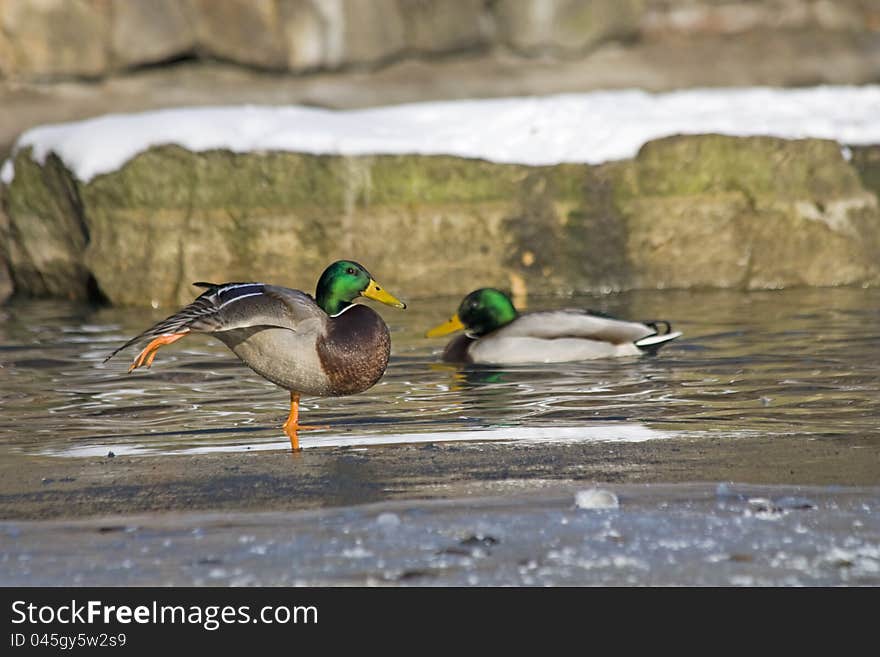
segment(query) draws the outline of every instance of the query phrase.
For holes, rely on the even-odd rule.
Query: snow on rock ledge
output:
[[[6,165],[5,208],[10,227],[6,257],[18,292],[80,298],[98,289],[114,303],[173,306],[192,299],[191,280],[263,280],[310,290],[326,263],[341,256],[358,259],[403,297],[464,293],[478,285],[508,286],[538,292],[705,287],[752,289],[808,285],[877,284],[880,280],[880,214],[873,179],[853,165],[878,161],[857,144],[880,143],[880,87],[776,91],[767,89],[694,91],[654,96],[634,91],[545,98],[424,104],[351,112],[295,108],[221,108],[172,110],[37,128],[21,136],[13,162]],[[852,163],[842,155],[841,144],[853,145]]]
[[[363,110],[336,111],[303,107],[221,107],[168,109],[137,114],[109,115],[77,122],[42,126],[26,131],[16,144],[15,151],[29,148],[37,162],[43,163],[48,153],[56,153],[81,182],[117,170],[133,157],[153,146],[173,144],[195,152],[222,149],[237,153],[272,150],[316,154],[353,155],[376,154],[439,154],[484,159],[492,162],[537,165],[568,163],[597,163],[633,157],[645,142],[669,135],[712,133],[741,136],[765,136],[832,139],[843,144],[880,144],[880,86],[855,87],[703,89],[657,94],[633,90],[543,97],[421,103]],[[3,182],[10,183],[15,169],[9,161],[2,170]]]

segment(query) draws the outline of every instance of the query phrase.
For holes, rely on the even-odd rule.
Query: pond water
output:
[[[877,443],[880,432],[880,289],[831,288],[762,292],[704,291],[651,291],[602,296],[530,297],[529,308],[590,307],[624,318],[667,319],[685,336],[663,348],[657,356],[518,367],[454,366],[438,363],[445,339],[424,339],[424,331],[450,315],[460,299],[410,299],[407,311],[378,307],[392,331],[392,358],[383,380],[367,392],[346,398],[303,398],[302,421],[330,428],[300,434],[303,448],[455,440],[567,441],[572,440],[653,440],[675,435],[767,435],[838,436]],[[287,393],[257,376],[215,339],[195,335],[161,350],[151,369],[127,374],[135,347],[104,364],[104,357],[128,338],[170,313],[171,309],[98,308],[55,301],[17,301],[0,308],[0,449],[7,454],[79,456],[170,453],[283,448],[288,442],[280,428],[287,415]]]
[[[137,349],[104,364],[110,351],[171,311],[92,307],[52,301],[17,301],[0,308],[0,456],[5,474],[0,497],[9,519],[0,520],[0,585],[371,585],[877,585],[880,581],[880,289],[813,289],[767,292],[657,291],[598,296],[530,298],[529,309],[587,306],[625,318],[666,319],[685,335],[655,356],[548,366],[462,367],[438,363],[444,340],[427,340],[422,333],[454,311],[459,299],[411,299],[408,311],[379,308],[392,330],[392,359],[382,382],[361,395],[331,399],[303,398],[304,421],[330,428],[302,433],[299,458],[226,460],[199,480],[167,475],[257,450],[289,450],[280,427],[287,415],[287,393],[252,373],[215,339],[195,335],[161,350],[151,370],[126,371]],[[613,485],[594,492],[612,503],[593,508],[577,455],[586,442],[642,442],[656,450],[676,437],[698,444],[673,483]],[[710,460],[732,441],[765,440],[743,458],[740,441],[722,457],[738,460],[745,483],[778,441],[786,473],[806,463],[809,444],[840,445],[847,467],[814,454],[809,486],[785,486],[699,481],[699,459]],[[272,500],[305,497],[305,505],[274,505]],[[448,493],[425,497],[425,482]],[[483,488],[469,470],[475,462],[482,470]]]

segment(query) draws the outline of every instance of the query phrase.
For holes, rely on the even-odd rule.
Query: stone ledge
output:
[[[31,161],[28,150],[18,153],[15,178],[7,191],[5,205],[12,237],[6,256],[19,294],[86,298],[95,286],[114,304],[175,306],[192,299],[192,280],[263,280],[309,289],[317,272],[330,260],[347,256],[381,269],[383,282],[404,297],[461,293],[478,285],[496,285],[543,293],[702,287],[752,289],[880,283],[880,214],[876,194],[865,187],[856,168],[842,157],[839,144],[830,141],[703,135],[662,139],[646,144],[635,158],[601,165],[524,166],[445,156],[324,156],[279,152],[235,154],[223,150],[195,153],[173,146],[151,148],[116,171],[82,184],[53,157],[42,168]]]
[[[880,7],[863,0],[581,0],[500,0],[491,3],[475,0],[349,0],[332,4],[314,0],[45,0],[7,0],[0,4],[0,76],[24,81],[84,78],[99,79],[127,70],[188,58],[223,60],[246,68],[297,73],[379,67],[398,61],[505,51],[522,58],[539,57],[560,61],[584,56],[609,43],[625,50],[648,44],[674,48],[680,41],[709,40],[718,48],[732,39],[754,41],[760,34],[791,67],[799,66],[791,44],[809,40],[818,44],[812,50],[828,57],[828,45],[855,58],[871,55],[880,39]],[[743,51],[750,68],[761,68],[764,56]]]

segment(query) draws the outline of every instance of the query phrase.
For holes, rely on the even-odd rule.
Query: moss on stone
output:
[[[603,291],[627,289],[632,285],[632,266],[627,245],[628,224],[615,199],[616,168],[607,166],[589,168],[581,178],[577,205],[571,208],[565,217],[561,234],[563,249],[563,264],[570,291],[583,290],[599,290]]]
[[[880,199],[880,145],[871,146],[851,147],[852,156],[851,163],[856,170],[864,187],[873,193]]]
[[[139,154],[115,173],[99,176],[83,187],[82,195],[89,200],[119,207],[159,208],[220,207],[247,209],[288,208],[318,208],[343,210],[360,205],[484,202],[505,199],[515,195],[519,182],[531,168],[449,156],[391,155],[361,156],[337,156],[274,152],[240,154],[222,150],[193,153],[176,146],[158,146]],[[577,175],[577,166],[547,167],[561,181]],[[569,181],[559,186],[570,194],[576,187],[576,182]]]
[[[5,185],[0,182],[0,303],[6,300],[13,292],[14,288],[11,274],[9,266],[9,250],[11,238],[11,228],[9,218],[6,210],[7,200],[6,202],[7,190]]]
[[[358,259],[401,297],[463,293],[478,285],[513,286],[520,291],[565,292],[662,287],[758,287],[866,283],[880,280],[880,218],[876,196],[865,191],[856,168],[844,160],[833,141],[703,136],[665,138],[645,145],[636,159],[593,166],[579,164],[533,167],[443,156],[395,155],[345,157],[273,152],[238,154],[227,151],[193,153],[175,146],[160,146],[144,152],[116,172],[79,184],[53,156],[41,168],[21,152],[6,203],[10,222],[9,261],[24,293],[78,296],[93,275],[100,290],[114,303],[176,305],[192,299],[194,280],[264,280],[309,290],[326,263],[341,257]],[[871,162],[866,155],[861,179],[872,181]]]
[[[822,140],[786,140],[763,137],[738,138],[715,135],[669,137],[645,144],[634,161],[619,163],[616,204],[628,225],[628,248],[631,262],[635,263],[633,284],[638,287],[721,287],[770,288],[797,285],[834,285],[876,281],[878,249],[873,248],[880,225],[870,228],[865,217],[878,217],[877,204],[867,197],[856,170],[843,159],[838,143]]]
[[[684,196],[741,191],[751,196],[767,195],[782,199],[809,198],[827,198],[855,193],[862,189],[857,173],[845,162],[837,142],[816,139],[790,140],[766,137],[734,137],[719,135],[699,135],[695,136],[677,136],[660,139],[645,144],[623,173],[619,193],[622,198],[643,196]]]
[[[6,253],[16,287],[26,293],[38,296],[58,296],[76,299],[87,299],[89,275],[82,263],[82,254],[88,239],[87,230],[82,220],[80,200],[74,178],[57,157],[50,155],[42,166],[32,160],[30,148],[18,152],[15,160],[16,176],[6,190],[5,205],[9,221],[9,241],[6,247]]]
[[[369,168],[367,186],[361,193],[360,202],[365,205],[458,203],[477,202],[487,202],[510,198],[516,193],[517,183],[526,173],[523,166],[491,163],[483,160],[460,158],[448,156],[384,155],[346,159],[362,161]]]

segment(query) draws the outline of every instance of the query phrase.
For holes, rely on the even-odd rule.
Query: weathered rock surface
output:
[[[186,105],[301,104],[349,108],[434,100],[573,93],[602,89],[640,88],[654,92],[705,86],[794,86],[866,84],[880,80],[880,3],[866,0],[492,0],[230,0],[2,0],[0,6],[0,157],[4,156],[16,137],[32,126],[107,114]]]
[[[235,61],[246,65],[274,69],[283,69],[287,65],[286,49],[279,20],[277,3],[273,0],[225,0],[221,3],[210,0],[190,0],[199,45],[204,52],[211,56]]]
[[[446,156],[322,156],[277,152],[236,154],[221,150],[196,154],[174,146],[156,147],[137,156],[118,171],[81,183],[55,157],[38,167],[23,150],[16,159],[16,175],[5,196],[10,236],[6,254],[19,293],[83,298],[98,291],[114,303],[173,306],[191,300],[196,280],[263,280],[309,289],[326,263],[342,256],[360,260],[403,297],[458,293],[482,284],[535,292],[712,287],[747,289],[880,283],[880,211],[877,199],[834,141],[702,136],[664,138],[645,145],[635,159],[596,166],[569,164],[545,167],[500,164]]]
[[[13,292],[13,284],[6,257],[3,253],[4,249],[0,249],[0,302],[10,297]],[[4,203],[5,188],[0,184],[0,244],[6,245],[10,244],[10,222],[4,210],[5,202]]]
[[[105,4],[87,0],[43,0],[39,3],[28,0],[6,0],[0,4],[0,33],[5,34],[6,46],[0,46],[0,54],[4,51],[10,56],[0,68],[1,73],[38,78],[74,76],[96,77],[108,72],[109,66],[107,43],[109,32],[109,14]]]
[[[3,255],[12,273],[15,288],[22,293],[38,296],[53,296],[77,299],[86,297],[89,292],[89,273],[83,261],[88,235],[78,194],[77,183],[56,156],[50,156],[43,167],[26,158],[22,159],[23,168],[17,172],[15,184],[8,189],[3,199],[9,222],[9,241],[3,245]]]
[[[421,0],[399,0],[398,5],[402,13],[406,43],[409,52],[425,54],[451,52],[462,52],[491,45],[494,27],[492,18],[486,14],[487,4],[481,0],[460,0],[454,3],[444,2],[425,2]]]
[[[652,281],[663,287],[721,287],[770,288],[804,285],[831,285],[860,283],[877,278],[880,252],[880,215],[876,196],[863,188],[856,170],[844,161],[837,143],[820,140],[783,141],[778,139],[707,136],[696,140],[669,138],[646,144],[618,187],[619,205],[628,225],[628,251],[633,261],[631,286],[650,287]]]
[[[733,38],[769,45],[760,52],[741,51],[751,69],[769,56],[786,60],[797,77],[802,66],[795,52],[803,42],[814,42],[813,53],[837,61],[837,76],[852,77],[840,68],[842,52],[852,61],[842,68],[856,67],[855,59],[874,57],[880,35],[880,5],[864,0],[517,0],[282,0],[22,0],[3,0],[0,11],[0,74],[19,80],[108,76],[129,68],[182,58],[221,59],[250,68],[296,72],[371,67],[402,58],[414,60],[438,54],[462,56],[476,49],[508,52],[524,59],[537,56],[560,60],[585,56],[602,43],[613,43],[617,49],[630,50],[657,43],[673,49],[684,40],[709,41],[717,49],[709,60],[717,76],[726,66],[723,47]]]
[[[495,8],[500,40],[514,50],[529,54],[552,52],[582,52],[605,40],[632,40],[638,35],[645,2],[641,0],[594,0],[590,2],[575,0],[500,0]]]
[[[180,57],[195,50],[196,42],[195,18],[188,3],[177,0],[112,0],[111,9],[110,45],[112,65],[116,68],[125,68],[148,65]]]
[[[880,145],[875,145],[871,146],[860,146],[851,148],[852,156],[852,163],[858,172],[863,186],[875,194],[880,198]]]

